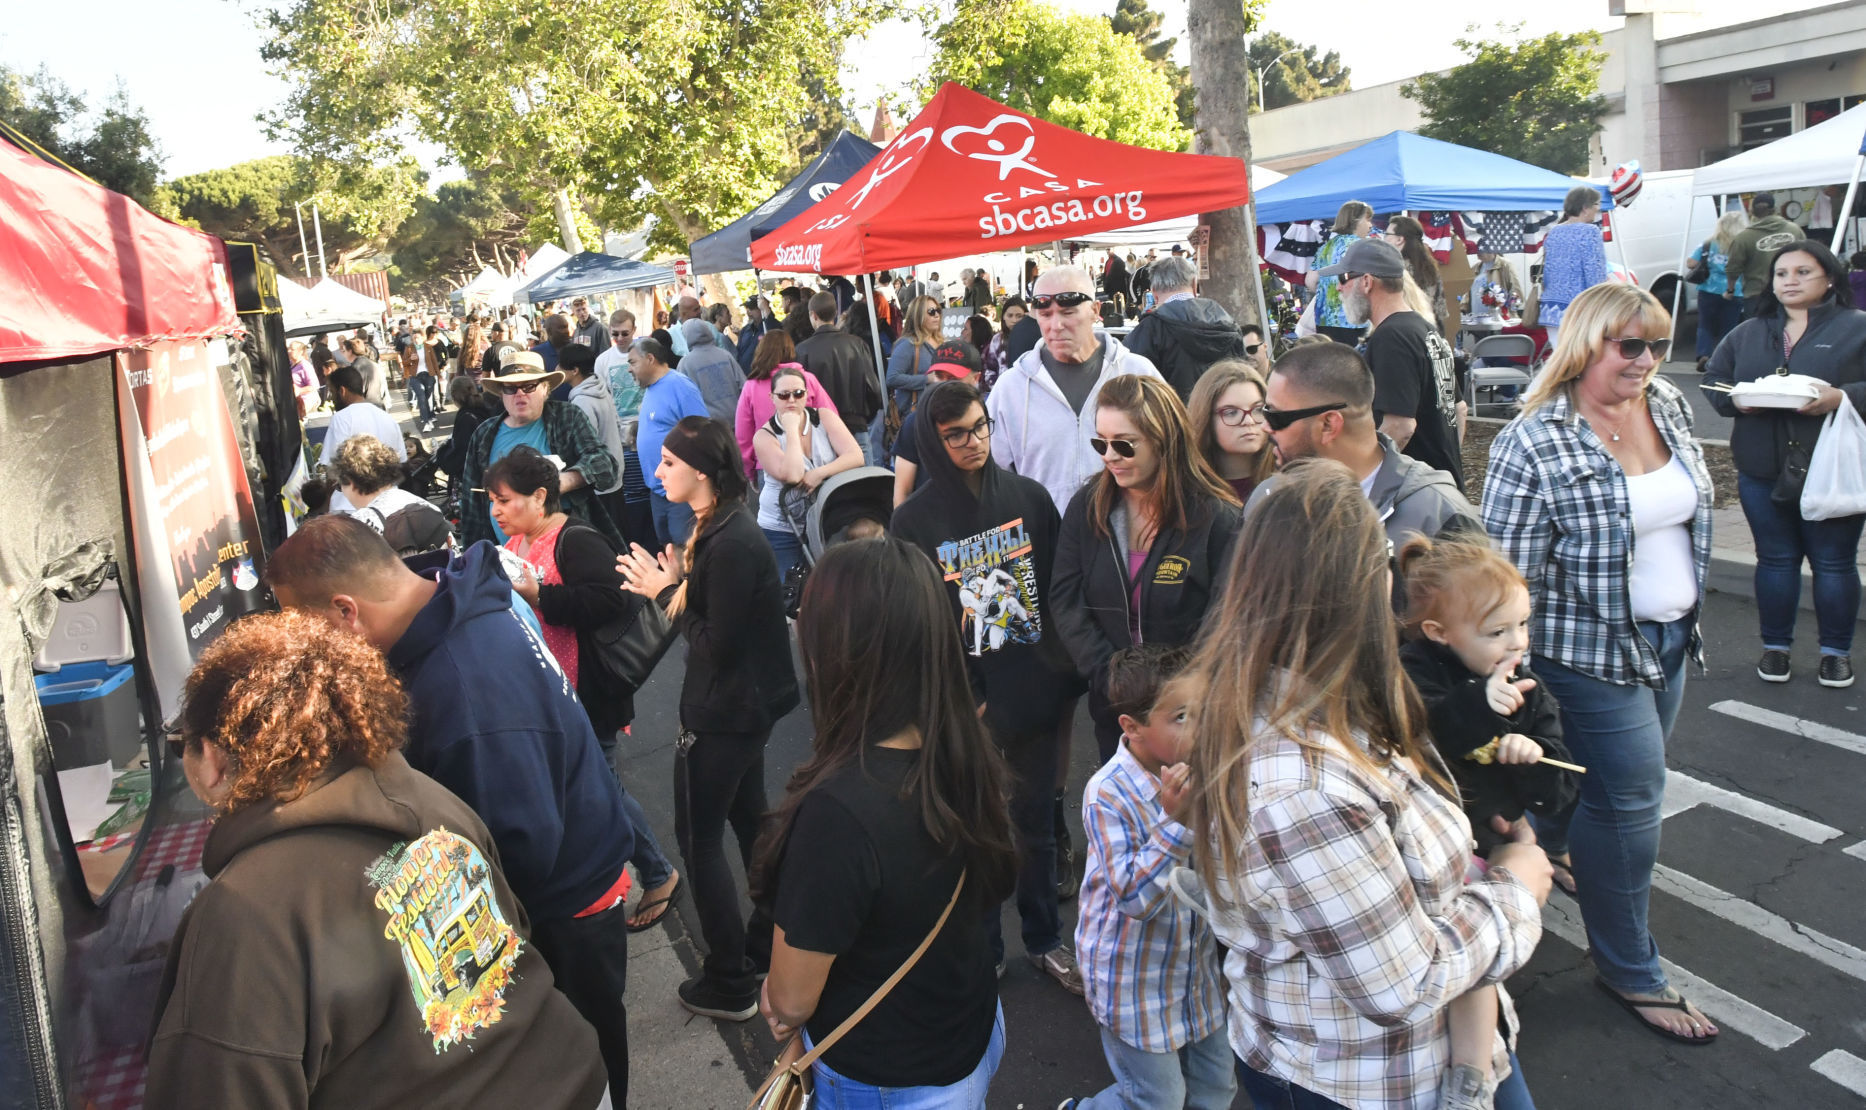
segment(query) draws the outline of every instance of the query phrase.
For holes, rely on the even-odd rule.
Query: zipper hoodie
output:
[[[524,1106],[538,1110],[585,1110],[598,1104],[607,1083],[594,1032],[554,984],[549,969],[529,939],[527,919],[504,876],[486,827],[463,802],[393,753],[378,769],[352,766],[323,779],[295,801],[252,805],[217,819],[206,843],[202,867],[212,880],[191,903],[171,944],[159,994],[145,1105],[152,1110],[204,1107],[327,1107],[354,1110],[416,1106]]]
[[[987,723],[1002,739],[1054,727],[1065,703],[1082,691],[1050,609],[1052,567],[1060,531],[1060,516],[1047,491],[1035,481],[1006,470],[987,457],[978,494],[974,494],[949,456],[931,420],[914,421],[924,481],[894,513],[890,527],[895,534],[921,547],[933,560],[946,582],[975,690],[987,706]]]
[[[1094,435],[1094,416],[1101,384],[1120,374],[1161,375],[1150,360],[1127,350],[1119,340],[1097,327],[1094,334],[1106,348],[1099,377],[1079,410],[1073,410],[1042,362],[1043,342],[1023,354],[996,381],[986,401],[993,424],[992,457],[999,466],[1036,481],[1048,491],[1058,514],[1064,510],[1077,490],[1103,466],[1086,441]]]
[[[568,919],[590,907],[615,885],[633,851],[634,831],[623,810],[621,794],[573,688],[540,637],[514,610],[511,586],[491,541],[481,541],[434,573],[438,590],[387,655],[409,696],[412,717],[406,753],[409,763],[455,793],[485,821],[514,889],[534,920]]]

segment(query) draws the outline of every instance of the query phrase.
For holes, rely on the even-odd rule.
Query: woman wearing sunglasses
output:
[[[925,295],[912,298],[905,311],[900,339],[893,346],[888,363],[886,385],[902,419],[912,411],[921,393],[929,384],[926,373],[933,360],[933,352],[944,340],[942,325],[943,312],[938,301]]]
[[[1185,409],[1170,385],[1155,376],[1124,375],[1107,381],[1099,394],[1091,447],[1103,458],[1103,471],[1073,497],[1064,515],[1054,571],[1054,616],[1077,669],[1089,681],[1089,706],[1103,763],[1113,755],[1122,730],[1108,705],[1104,671],[1113,653],[1134,643],[1187,644],[1195,638],[1209,606],[1222,591],[1226,564],[1240,523],[1241,501],[1195,449]]]
[[[776,368],[769,382],[774,414],[755,434],[753,440],[761,481],[757,520],[777,559],[779,582],[783,582],[802,555],[802,543],[810,503],[818,487],[829,477],[864,464],[863,450],[832,405],[811,406],[806,372],[799,363],[785,362]]]
[[[1567,306],[1554,353],[1524,398],[1523,410],[1494,440],[1481,504],[1484,526],[1526,578],[1532,592],[1533,671],[1560,702],[1563,736],[1587,771],[1571,821],[1538,822],[1539,839],[1556,867],[1556,882],[1579,900],[1602,989],[1651,1031],[1684,1044],[1703,1045],[1719,1030],[1669,986],[1646,918],[1653,870],[1658,855],[1666,744],[1682,700],[1687,656],[1703,665],[1698,620],[1710,558],[1712,489],[1685,398],[1657,370],[1669,348],[1672,318],[1652,295],[1631,285],[1604,282],[1581,293]]]
[[[1242,504],[1275,467],[1274,451],[1264,413],[1266,379],[1255,364],[1229,358],[1213,365],[1199,380],[1192,393],[1188,408],[1192,441],[1197,452],[1229,486]]]

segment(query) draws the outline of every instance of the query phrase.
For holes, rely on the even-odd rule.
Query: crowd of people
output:
[[[440,465],[461,488],[450,540],[394,489],[399,437],[377,419],[382,372],[366,346],[324,376],[337,407],[326,452],[338,491],[267,560],[266,580],[284,611],[239,621],[197,664],[172,742],[193,789],[216,813],[203,892],[174,951],[151,1060],[149,1105],[401,1105],[449,1089],[552,1108],[627,1105],[627,940],[690,895],[704,960],[677,998],[694,1015],[765,1023],[815,1083],[815,1106],[981,1107],[1010,1037],[996,994],[1010,954],[999,925],[1014,903],[1025,958],[1097,1026],[1114,1084],[1064,1099],[1062,1108],[1257,1107],[1528,1108],[1507,981],[1532,956],[1552,890],[1577,901],[1602,991],[1645,1029],[1683,1045],[1711,1045],[1720,1030],[1670,984],[1647,918],[1669,738],[1701,639],[1714,492],[1684,395],[1661,374],[1673,320],[1652,295],[1564,260],[1544,295],[1560,315],[1552,352],[1491,448],[1480,503],[1468,500],[1444,286],[1421,264],[1418,226],[1348,204],[1315,270],[1318,336],[1281,350],[1196,293],[1196,268],[1171,255],[1147,264],[1149,307],[1125,341],[1107,328],[1101,298],[1133,273],[1053,266],[999,304],[975,272],[951,294],[934,279],[862,300],[846,279],[748,301],[743,324],[684,299],[679,329],[641,333],[631,313],[547,317],[535,347],[522,315],[465,329],[448,391],[462,411]],[[1735,384],[1788,368],[1826,383],[1800,411],[1749,408],[1727,397],[1743,507],[1756,537],[1763,680],[1787,682],[1802,560],[1813,564],[1823,686],[1850,685],[1862,517],[1807,521],[1784,494],[1837,406],[1866,410],[1866,320],[1827,248],[1796,239],[1769,258],[1753,313],[1716,344],[1704,381]],[[676,635],[686,646],[673,739],[676,869],[621,779],[636,694]],[[826,482],[877,463],[894,469],[893,502],[813,535],[801,522]],[[813,741],[775,803],[764,788],[772,728],[807,700]],[[1064,815],[1073,726],[1084,697],[1100,765],[1082,792],[1080,855]],[[450,365],[417,320],[408,389]],[[1596,232],[1582,203],[1549,246],[1585,251]],[[949,298],[987,323],[954,339],[941,327]]]

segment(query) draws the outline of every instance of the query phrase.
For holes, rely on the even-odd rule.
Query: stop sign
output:
[[[677,277],[684,280],[689,275],[689,259],[684,258],[678,258],[673,261],[673,269]]]

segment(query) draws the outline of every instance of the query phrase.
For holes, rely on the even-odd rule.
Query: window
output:
[[[1809,101],[1804,103],[1804,127],[1811,127],[1835,117],[1842,111],[1840,98],[1825,99]]]
[[[1860,94],[1853,94],[1843,98],[1842,106],[1842,110],[1848,110],[1862,103],[1866,103],[1866,93]]]
[[[1737,116],[1738,127],[1737,150],[1747,150],[1789,135],[1793,132],[1793,105],[1775,107],[1739,112]]]

